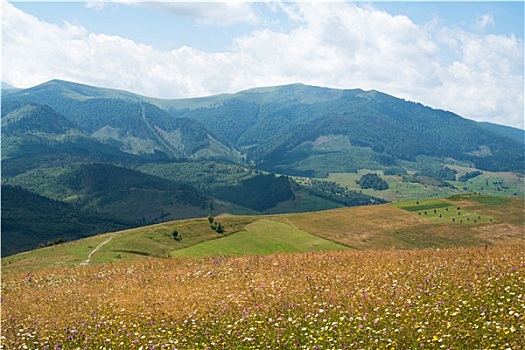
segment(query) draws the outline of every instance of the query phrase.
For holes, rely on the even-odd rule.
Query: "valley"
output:
[[[2,97],[2,325],[0,349],[22,348],[203,349],[439,348],[485,348],[518,349],[525,341],[523,314],[525,235],[524,131],[475,121],[374,91],[329,89],[298,84],[247,90],[237,93],[182,100],[164,100],[55,80],[32,88],[8,90]]]
[[[441,198],[464,193],[477,193],[523,198],[524,168],[522,130],[471,121],[449,112],[438,110],[374,91],[331,89],[298,84],[252,89],[236,93],[189,99],[165,100],[58,80],[54,80],[28,89],[8,89],[2,92],[2,193],[29,191],[40,198],[17,195],[17,202],[2,195],[3,231],[2,255],[6,256],[60,240],[68,241],[118,229],[137,227],[179,219],[226,214],[256,215],[306,212],[415,199]],[[57,220],[45,206],[56,203],[78,222],[86,222],[80,230],[67,229],[66,221]],[[376,174],[389,186],[385,189],[362,188],[355,182],[367,174]],[[459,181],[464,174],[480,173],[464,181]],[[23,220],[37,215],[41,220]]]

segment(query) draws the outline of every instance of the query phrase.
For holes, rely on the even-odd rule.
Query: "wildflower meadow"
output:
[[[1,349],[523,349],[525,342],[525,246],[515,245],[461,248],[408,250],[342,251],[233,257],[152,259],[135,262],[110,263],[92,266],[56,267],[34,272],[4,273],[2,280],[2,314]]]

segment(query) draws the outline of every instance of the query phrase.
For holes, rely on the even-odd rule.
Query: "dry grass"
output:
[[[2,282],[2,349],[37,348],[86,349],[217,349],[291,349],[360,349],[380,348],[409,349],[423,348],[438,349],[520,349],[525,342],[525,245],[454,249],[397,251],[350,251],[200,259],[152,259],[143,261],[70,268],[53,268],[31,273],[5,273]]]
[[[365,244],[374,239],[380,238],[388,246],[388,238],[383,237],[385,233],[394,231],[402,227],[428,224],[424,220],[389,205],[375,205],[377,206],[354,207],[315,213],[318,215],[299,214],[285,215],[282,217],[292,224],[301,229],[352,247],[361,248],[365,249],[378,242]]]
[[[246,227],[261,218],[288,225],[290,232],[297,229],[354,249],[401,249],[470,246],[480,246],[498,244],[525,244],[525,203],[523,199],[509,199],[505,202],[501,202],[501,197],[486,197],[483,204],[475,200],[482,197],[463,195],[455,198],[424,201],[419,203],[427,207],[433,203],[440,205],[449,204],[449,212],[443,212],[444,208],[437,209],[443,215],[442,219],[430,209],[427,215],[418,215],[418,211],[408,211],[401,208],[415,204],[411,202],[370,206],[345,208],[325,211],[296,214],[257,216],[221,216],[215,219],[225,227],[225,234],[220,235],[210,228],[208,220],[204,218],[176,221],[93,237],[2,259],[2,269],[12,271],[30,271],[55,265],[76,265],[85,260],[91,250],[110,236],[115,237],[95,253],[91,260],[91,264],[139,260],[149,257],[168,257],[174,251],[219,238],[238,232],[247,233]],[[242,250],[245,254],[260,254],[259,242],[251,247],[241,240]],[[455,217],[456,222],[450,221],[457,206],[461,207],[463,223],[458,222],[459,217]],[[174,240],[171,233],[176,229],[182,237],[181,241]],[[491,204],[491,198],[499,199]],[[282,238],[286,241],[286,234],[281,234]],[[235,245],[236,240],[228,240]],[[455,209],[451,215],[450,208]],[[465,221],[470,216],[470,222]],[[473,219],[479,219],[476,224]],[[278,226],[281,231],[284,227]]]
[[[515,226],[525,227],[525,202],[523,199],[507,198],[509,202],[493,205],[485,205],[474,200],[469,195],[462,200],[458,201],[447,200],[451,203],[479,213],[488,216],[495,218],[498,222],[505,222]]]

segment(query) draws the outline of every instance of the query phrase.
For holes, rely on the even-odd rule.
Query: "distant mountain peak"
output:
[[[5,82],[1,82],[1,89],[4,90],[17,90],[20,89],[16,87],[9,84]]]
[[[416,162],[419,156],[452,159],[474,165],[483,170],[520,170],[524,162],[522,150],[512,130],[494,129],[489,130],[456,114],[408,101],[374,90],[328,88],[296,83],[285,85],[253,88],[235,93],[188,99],[157,99],[144,97],[124,91],[101,88],[56,79],[35,87],[6,94],[4,101],[14,106],[26,103],[46,104],[77,125],[84,132],[129,153],[154,155],[159,152],[176,157],[193,157],[206,153],[209,159],[221,154],[231,161],[239,161],[238,154],[245,154],[247,160],[267,170],[291,174],[313,173],[324,176],[328,172],[355,171],[364,167],[379,170],[397,165],[402,161]],[[312,146],[319,137],[325,135],[343,136],[349,139],[346,143],[331,143],[321,149]],[[473,156],[481,147],[489,147],[491,154],[483,153],[483,157]],[[216,143],[209,141],[207,134],[212,135]],[[199,121],[192,124],[189,120]]]

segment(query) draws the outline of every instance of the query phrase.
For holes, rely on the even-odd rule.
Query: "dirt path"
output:
[[[299,229],[296,225],[285,216],[283,216],[283,217],[288,224],[293,227],[297,229]]]
[[[100,248],[106,244],[114,238],[112,237],[110,237],[110,238],[100,244],[94,249],[89,253],[88,258],[84,261],[80,263],[81,266],[85,266],[89,264],[91,256]]]

